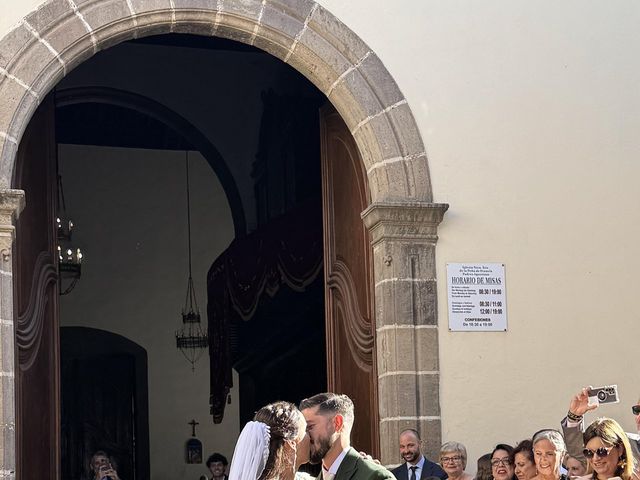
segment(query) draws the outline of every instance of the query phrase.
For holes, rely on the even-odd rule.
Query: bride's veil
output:
[[[270,432],[269,426],[262,422],[250,421],[244,427],[240,435],[233,454],[229,476],[229,480],[257,480],[264,470],[269,454]]]

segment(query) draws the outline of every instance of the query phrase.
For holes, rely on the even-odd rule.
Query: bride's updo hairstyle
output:
[[[289,468],[294,469],[295,458],[287,458],[285,451],[285,445],[286,441],[295,440],[299,434],[299,426],[302,415],[294,404],[284,401],[277,401],[266,406],[257,411],[254,417],[254,421],[261,422],[267,425],[270,430],[270,436],[269,453],[265,468],[257,480],[265,480],[273,478],[280,478],[283,472]]]

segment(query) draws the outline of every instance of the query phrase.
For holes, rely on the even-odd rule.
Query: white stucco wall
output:
[[[451,204],[440,229],[437,253],[443,441],[459,440],[469,447],[470,470],[475,471],[475,459],[500,441],[513,443],[544,427],[557,427],[573,393],[586,384],[618,383],[623,402],[602,408],[597,412],[618,419],[629,432],[636,429],[629,408],[640,396],[640,381],[634,367],[638,349],[635,281],[640,261],[635,249],[640,240],[640,202],[635,184],[640,175],[640,61],[639,2],[528,1],[452,2],[430,1],[387,2],[322,0],[322,4],[355,31],[379,55],[409,101],[426,144],[435,201]],[[506,264],[509,329],[508,333],[452,333],[447,330],[446,262],[500,262]]]
[[[572,393],[584,384],[618,383],[622,397],[622,404],[600,409],[603,414],[614,416],[629,430],[634,429],[629,407],[640,393],[634,361],[638,346],[635,280],[640,261],[634,250],[640,239],[636,182],[640,172],[640,89],[640,3],[630,0],[610,2],[580,1],[444,1],[320,0],[322,4],[358,34],[379,55],[409,101],[425,141],[429,160],[435,201],[452,205],[439,231],[440,238],[437,250],[443,440],[460,440],[469,447],[470,471],[474,460],[499,441],[516,442],[541,427],[557,426]],[[458,261],[506,263],[509,325],[508,333],[448,333],[445,264]],[[27,13],[36,2],[4,1],[0,31],[5,31]]]
[[[239,429],[239,406],[236,388],[231,391],[232,403],[227,406],[223,423],[214,426],[209,411],[209,358],[205,351],[194,372],[175,345],[175,332],[182,324],[181,311],[184,304],[188,276],[185,174],[185,152],[62,145],[59,151],[68,214],[75,222],[74,240],[85,253],[82,277],[71,294],[61,297],[61,325],[92,327],[117,333],[137,343],[147,350],[151,479],[158,480],[197,478],[206,472],[206,465],[187,465],[184,461],[184,444],[191,434],[190,419],[198,421],[197,437],[203,442],[203,462],[214,450],[223,453],[230,461]],[[206,274],[212,263],[234,238],[233,226],[227,201],[219,181],[208,164],[198,153],[192,152],[190,158],[193,278],[202,319],[206,329]]]
[[[12,28],[31,11],[36,9],[39,5],[43,3],[42,0],[11,0],[2,2],[2,15],[0,15],[0,30],[3,34]]]

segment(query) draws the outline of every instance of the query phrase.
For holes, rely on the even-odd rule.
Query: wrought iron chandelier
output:
[[[200,312],[198,308],[192,275],[191,223],[190,210],[189,155],[189,151],[185,151],[186,177],[187,219],[188,245],[188,268],[189,274],[185,302],[182,312],[182,326],[176,333],[176,346],[180,350],[187,360],[192,366],[192,371],[195,371],[195,364],[199,359],[208,346],[208,337],[206,329],[202,329]]]
[[[58,264],[59,278],[59,295],[65,295],[71,292],[75,287],[81,276],[81,271],[83,256],[81,249],[72,243],[72,234],[74,226],[73,221],[67,217],[65,200],[62,181],[62,177],[59,172],[57,176],[58,204],[56,220]]]

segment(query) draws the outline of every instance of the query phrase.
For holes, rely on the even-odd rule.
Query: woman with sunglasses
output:
[[[584,422],[584,414],[599,407],[598,403],[589,404],[589,390],[593,387],[584,387],[582,390],[572,397],[567,415],[561,422],[562,427],[569,454],[579,460],[586,462],[582,453],[585,446],[583,442]],[[640,400],[630,408],[633,413],[637,432],[633,433],[627,432],[627,436],[637,463],[640,462]]]
[[[510,445],[504,444],[498,444],[491,453],[491,461],[492,475],[494,480],[517,480],[514,474],[514,467],[511,460],[513,449]]]
[[[588,462],[588,475],[578,478],[582,480],[605,480],[618,477],[623,480],[640,480],[636,471],[633,454],[627,436],[620,425],[615,420],[608,418],[600,418],[593,422],[586,430],[584,434],[584,442],[585,446],[583,453]]]
[[[537,474],[532,480],[567,480],[567,476],[561,472],[561,468],[562,462],[566,454],[566,447],[563,436],[559,431],[551,429],[537,431],[533,436],[532,441],[532,445],[534,461],[536,466]]]

